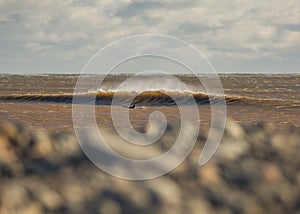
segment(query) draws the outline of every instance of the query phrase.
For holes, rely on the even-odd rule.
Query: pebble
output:
[[[130,181],[113,177],[95,167],[82,152],[74,134],[61,134],[30,130],[24,124],[0,124],[0,213],[100,213],[247,213],[300,213],[299,201],[300,195],[300,175],[299,171],[300,161],[299,151],[300,145],[300,128],[293,127],[279,128],[273,124],[260,124],[250,127],[243,127],[229,119],[219,148],[211,160],[203,166],[199,166],[197,161],[201,152],[200,145],[205,141],[207,134],[201,132],[195,147],[187,159],[174,170],[161,177],[145,181]],[[168,124],[166,135],[150,149],[147,155],[144,150],[134,150],[136,157],[150,157],[164,151],[171,146],[170,142],[176,138],[179,124]],[[114,141],[118,139],[112,130],[104,130],[105,134],[113,143],[111,144],[129,156],[132,149],[124,148]],[[153,127],[150,134],[155,135],[160,127]]]

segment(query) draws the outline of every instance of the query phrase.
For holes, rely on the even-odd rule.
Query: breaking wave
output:
[[[179,104],[182,105],[190,105],[195,103],[198,105],[217,104],[225,100],[227,104],[250,104],[254,105],[261,104],[275,103],[279,105],[289,104],[296,105],[300,105],[300,100],[286,100],[274,98],[258,98],[243,96],[228,95],[224,96],[216,95],[209,95],[204,93],[185,91],[182,92],[178,91],[145,91],[141,93],[137,92],[100,91],[99,91],[97,92],[90,92],[83,94],[16,94],[0,96],[0,100],[5,101],[24,101],[47,102],[63,103],[72,104],[75,95],[77,104],[82,104],[111,105],[121,105],[125,103],[130,103],[131,105],[142,106],[171,106]]]

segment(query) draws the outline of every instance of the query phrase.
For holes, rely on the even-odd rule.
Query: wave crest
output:
[[[289,104],[300,105],[300,100],[285,100],[273,98],[256,98],[244,96],[226,95],[228,96],[214,95],[210,95],[200,92],[182,91],[145,91],[140,93],[134,91],[130,92],[116,91],[103,91],[101,90],[97,92],[90,92],[82,94],[16,94],[0,96],[0,100],[5,101],[27,101],[46,102],[67,103],[71,104],[75,95],[80,104],[90,102],[97,105],[112,105],[110,104],[121,105],[129,102],[132,104],[139,106],[170,106],[179,104],[184,105],[189,105],[195,103],[199,105],[216,104],[224,101],[225,100],[227,104],[260,104],[276,103],[279,105]]]

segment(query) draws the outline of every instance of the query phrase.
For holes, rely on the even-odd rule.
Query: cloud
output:
[[[93,1],[73,0],[46,0],[42,1],[34,0],[19,1],[15,0],[2,0],[0,4],[0,44],[2,48],[0,52],[0,66],[12,72],[19,72],[18,62],[26,62],[27,70],[36,71],[37,63],[44,66],[45,70],[52,71],[54,65],[49,65],[49,61],[56,62],[54,68],[55,72],[62,70],[73,73],[76,66],[82,67],[91,56],[107,44],[131,35],[149,33],[167,34],[184,40],[196,46],[224,71],[249,71],[242,63],[257,65],[257,60],[266,61],[259,64],[258,70],[274,71],[276,62],[285,63],[285,60],[289,62],[285,69],[296,72],[300,64],[297,59],[300,48],[300,0],[288,0],[283,4],[281,0],[255,0],[251,1],[235,0],[223,1],[209,0],[199,1],[193,0],[189,1],[177,0],[124,0],[120,1],[106,0]]]

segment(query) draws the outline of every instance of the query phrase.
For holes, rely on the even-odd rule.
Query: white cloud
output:
[[[41,45],[40,43],[30,42],[31,43],[26,43],[25,46],[28,50],[28,51],[33,52],[38,52],[42,50],[48,49],[52,47],[51,45]]]
[[[265,27],[261,27],[258,31],[258,35],[263,39],[271,39],[275,37],[276,35],[277,29],[275,27],[271,26],[263,26]]]
[[[178,37],[192,43],[213,60],[225,65],[227,60],[257,60],[258,58],[271,60],[284,59],[297,53],[296,49],[300,49],[300,0],[288,0],[283,3],[281,0],[255,0],[251,1],[237,0],[222,1],[212,0],[197,1],[169,0],[154,1],[132,0],[115,1],[111,0],[86,1],[80,0],[46,0],[42,1],[34,0],[17,1],[13,0],[2,0],[0,4],[0,44],[5,50],[0,51],[0,58],[6,58],[10,56],[17,62],[26,56],[34,62],[38,55],[40,61],[57,61],[57,69],[68,66],[72,60],[76,64],[82,64],[98,50],[109,43],[130,35],[148,33],[155,33],[166,34]],[[286,54],[292,46],[293,50],[289,54]],[[290,63],[290,67],[297,64]],[[296,66],[289,69],[296,70]],[[10,70],[14,70],[13,65]]]

